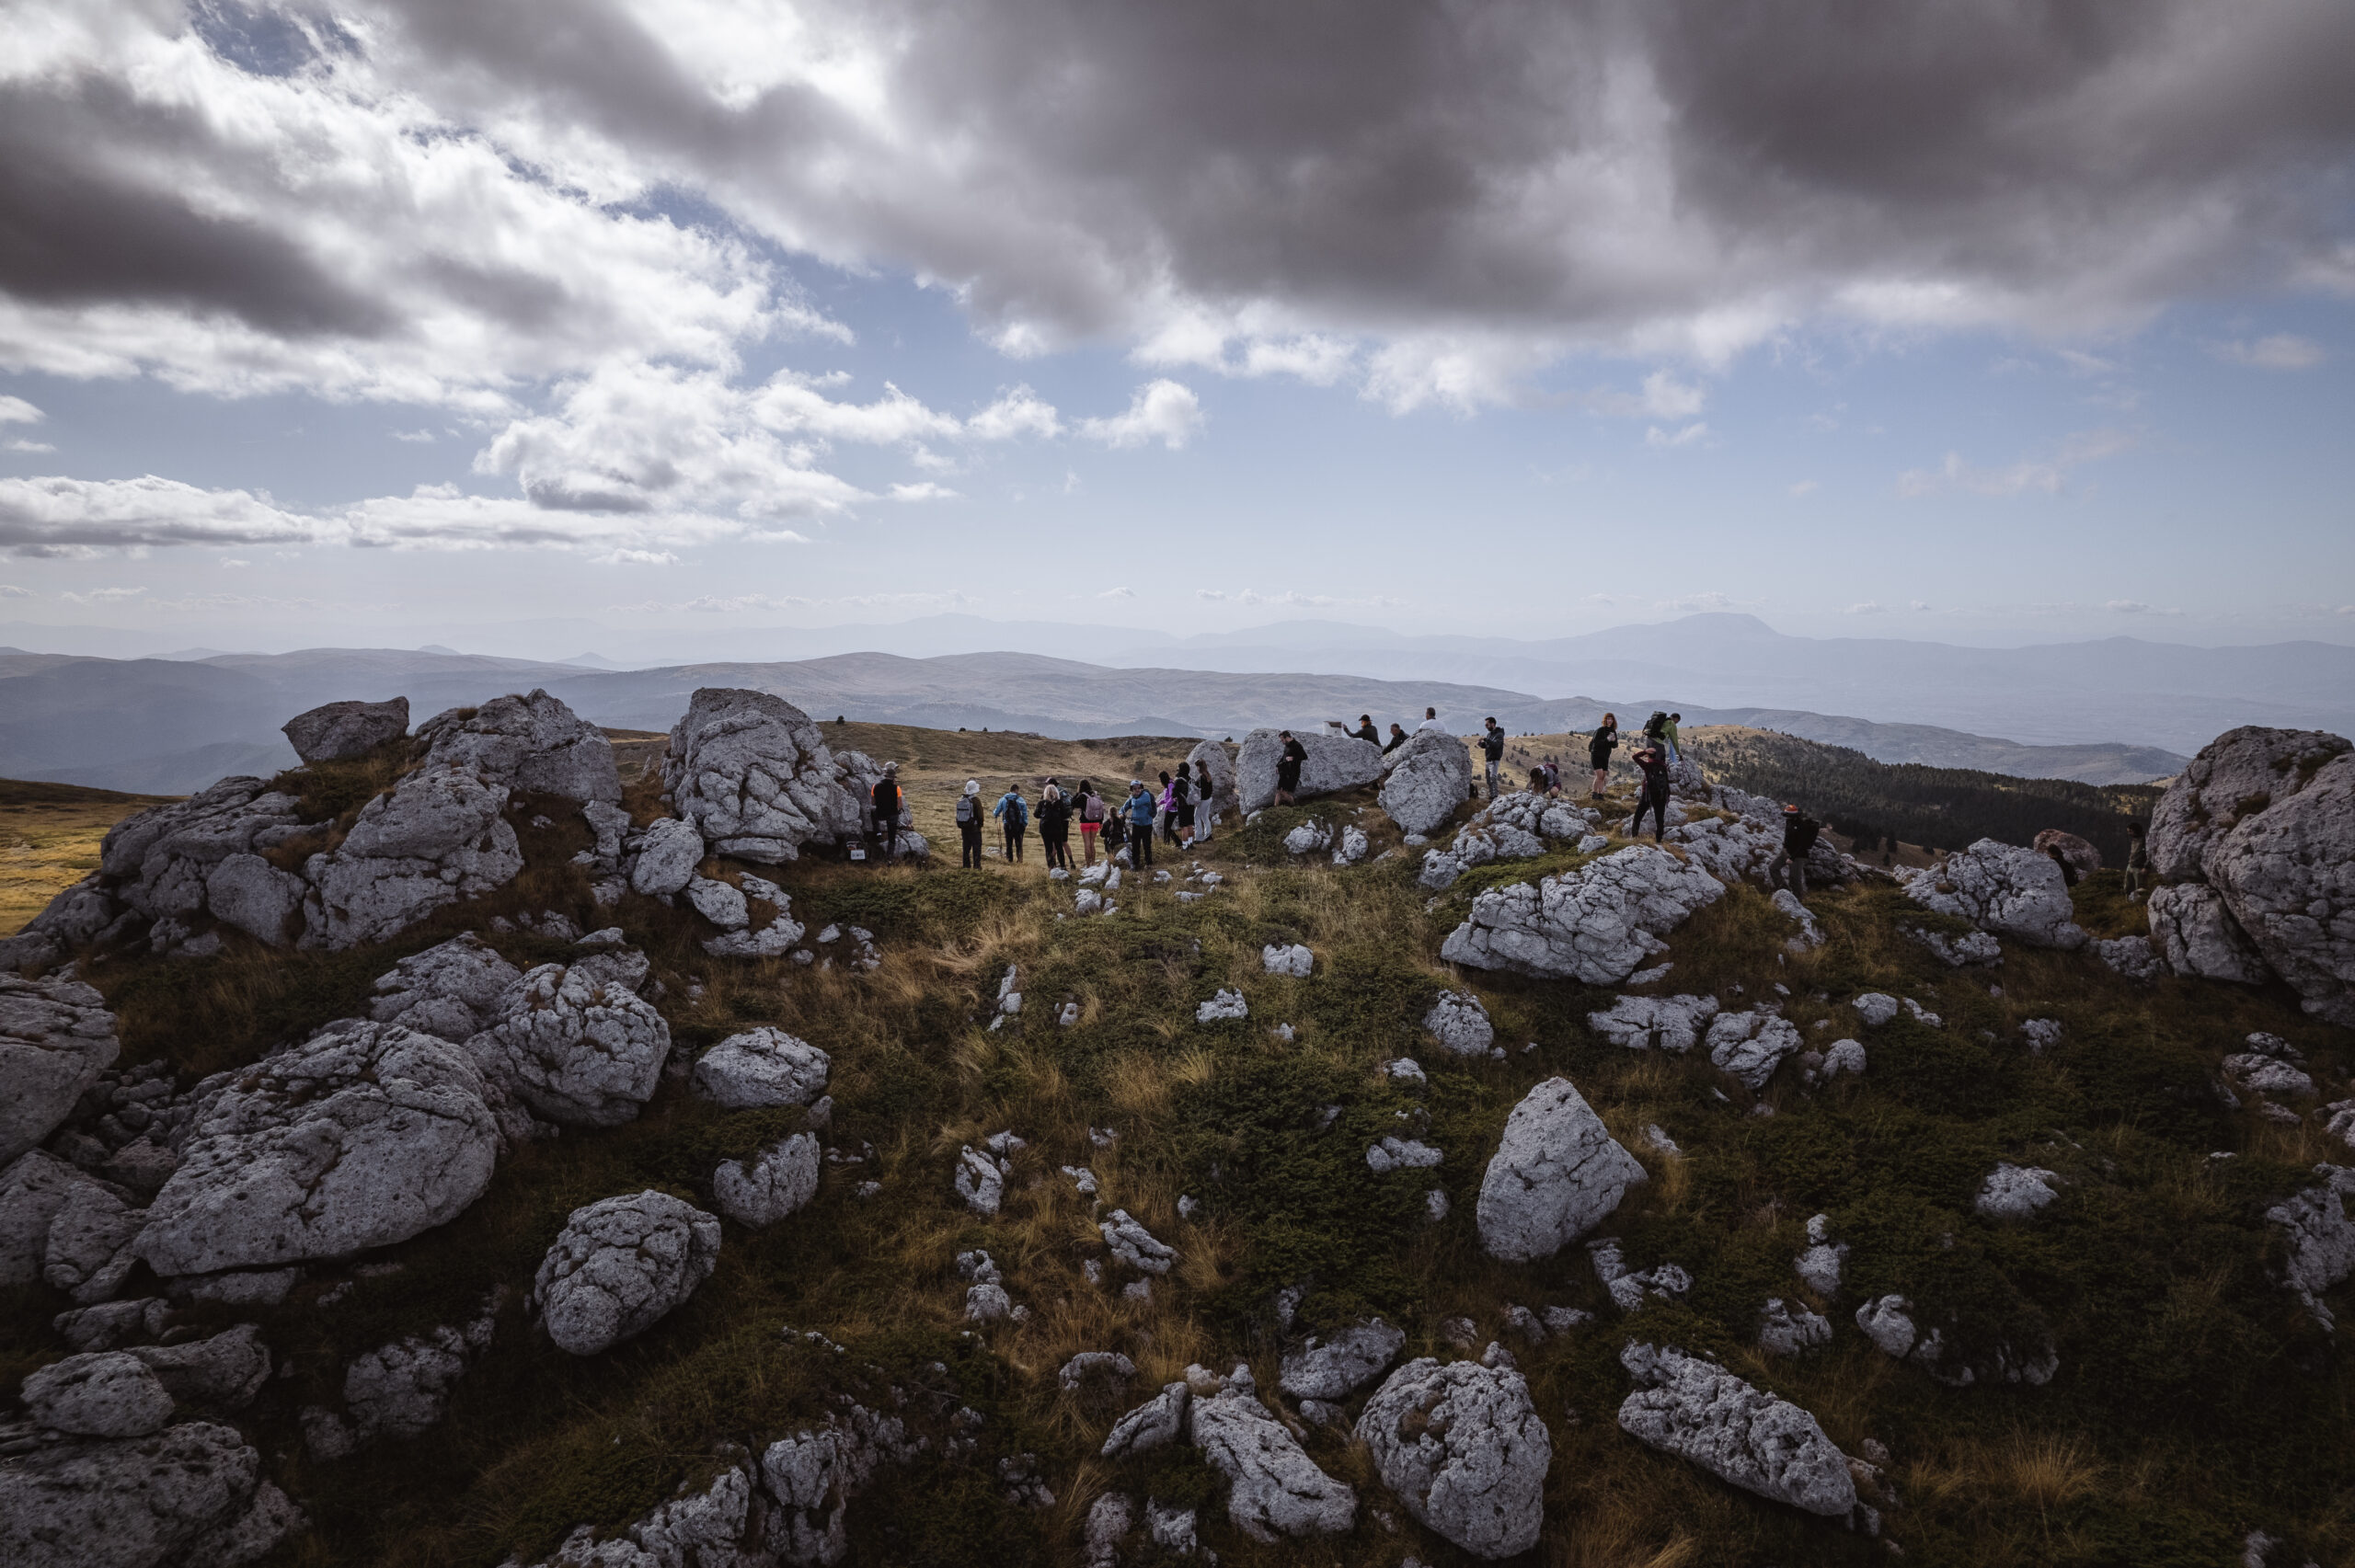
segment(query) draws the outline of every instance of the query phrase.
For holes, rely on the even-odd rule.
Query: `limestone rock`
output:
[[[2226,732],[2202,749],[2170,784],[2153,811],[2146,844],[2154,873],[2163,881],[2213,879],[2208,857],[2244,820],[2291,798],[2331,763],[2350,752],[2349,740],[2325,732],[2245,727]]]
[[[646,829],[631,875],[631,887],[641,895],[667,898],[685,889],[706,853],[702,835],[695,824],[677,818],[664,818]]]
[[[1664,836],[1667,842],[1683,848],[1691,861],[1729,885],[1744,880],[1763,882],[1768,866],[1780,852],[1782,830],[1779,823],[1740,815],[1729,820],[1709,817],[1671,827]]]
[[[629,1122],[653,1093],[671,1047],[668,1025],[656,1009],[611,976],[611,967],[593,958],[571,965],[546,964],[525,972],[501,994],[499,1022],[469,1040],[466,1048],[486,1074],[545,1119],[563,1126],[605,1127]]]
[[[1313,970],[1314,957],[1312,951],[1304,944],[1295,944],[1284,946],[1270,944],[1264,946],[1262,951],[1263,967],[1266,973],[1303,979],[1307,978]]]
[[[427,1335],[410,1335],[357,1356],[346,1368],[343,1391],[351,1428],[360,1442],[384,1436],[403,1439],[419,1436],[442,1422],[456,1385],[467,1369],[472,1349],[459,1330],[444,1326]]]
[[[524,864],[513,830],[503,815],[510,795],[507,784],[487,783],[462,768],[432,767],[410,774],[363,807],[350,831],[333,853],[314,855],[307,864],[304,946],[339,949],[389,939],[444,906],[487,893],[512,880]]]
[[[216,920],[273,947],[287,945],[301,933],[299,918],[306,890],[304,881],[257,854],[243,852],[224,857],[205,880],[206,905]]]
[[[1933,867],[1898,872],[1899,880],[1913,901],[1936,912],[1962,917],[1988,933],[2015,939],[2035,946],[2072,949],[2084,945],[2086,934],[2073,921],[2074,910],[2061,869],[2051,859],[2022,847],[1983,838]]]
[[[1526,1381],[1518,1371],[1464,1360],[1444,1366],[1424,1357],[1401,1367],[1369,1401],[1356,1425],[1384,1483],[1419,1521],[1452,1543],[1483,1559],[1497,1560],[1527,1551],[1537,1544],[1543,1523],[1543,1490],[1551,1458],[1550,1436],[1534,1407]]]
[[[2089,944],[2097,958],[2113,971],[2130,979],[2147,982],[2156,979],[2164,970],[2164,967],[2149,938],[2140,935],[2115,939],[2097,940]]]
[[[1662,945],[1658,939],[1698,910],[1724,896],[1724,884],[1657,846],[1635,846],[1542,881],[1482,891],[1474,899],[1469,919],[1445,939],[1442,959],[1473,967],[1507,970],[1545,978],[1574,979],[1590,985],[1617,985]]]
[[[616,1532],[604,1532],[587,1525],[579,1526],[541,1568],[748,1568],[769,1560],[741,1547],[755,1517],[755,1482],[743,1464],[730,1464],[705,1486],[684,1482],[677,1495]]]
[[[1437,730],[1419,731],[1381,763],[1384,776],[1377,798],[1381,807],[1405,833],[1432,833],[1451,820],[1456,808],[1473,795],[1474,773],[1468,749],[1461,738]]]
[[[1283,844],[1288,853],[1294,855],[1304,855],[1324,850],[1331,844],[1333,836],[1330,829],[1321,822],[1312,820],[1296,826],[1284,836]]]
[[[1899,1000],[1885,993],[1868,992],[1855,997],[1851,1004],[1860,1019],[1868,1028],[1878,1028],[1893,1020],[1901,1010]]]
[[[235,1409],[249,1404],[269,1380],[274,1363],[255,1325],[248,1322],[204,1338],[168,1345],[138,1345],[128,1351],[149,1368],[173,1400],[183,1404]]]
[[[58,1215],[82,1189],[100,1185],[79,1169],[40,1150],[24,1152],[0,1171],[0,1286],[28,1285],[42,1279],[50,1232]]]
[[[1382,776],[1382,754],[1377,747],[1353,737],[1294,731],[1306,753],[1295,798],[1327,795],[1370,784]],[[1244,739],[1235,763],[1238,808],[1247,816],[1273,803],[1277,781],[1277,764],[1283,747],[1275,728],[1252,729]]]
[[[1443,1162],[1443,1150],[1417,1140],[1402,1139],[1393,1136],[1385,1136],[1368,1149],[1366,1158],[1369,1168],[1378,1175],[1396,1170],[1435,1168]]]
[[[72,1356],[42,1368],[24,1379],[21,1398],[35,1423],[72,1435],[108,1438],[141,1437],[161,1430],[169,1420],[175,1402],[153,1371],[140,1358],[119,1350]]]
[[[1461,1057],[1485,1056],[1494,1044],[1494,1028],[1484,1005],[1476,996],[1448,990],[1440,995],[1423,1019],[1423,1026],[1443,1051]]]
[[[1199,742],[1188,755],[1186,762],[1189,773],[1198,778],[1197,764],[1207,765],[1212,782],[1212,808],[1214,818],[1236,807],[1237,800],[1235,765],[1223,742],[1212,738]],[[1196,810],[1198,829],[1203,825],[1201,804],[1198,798]]]
[[[63,963],[71,953],[116,929],[119,922],[132,918],[108,889],[101,874],[95,873],[61,891],[14,936],[0,940],[0,971],[46,971]]]
[[[1189,1402],[1189,1434],[1208,1464],[1229,1481],[1228,1515],[1236,1527],[1256,1540],[1271,1543],[1279,1538],[1345,1533],[1354,1523],[1356,1499],[1350,1488],[1318,1469],[1284,1427],[1259,1402],[1246,1376],[1206,1396],[1198,1392]]]
[[[1856,1310],[1855,1320],[1861,1332],[1883,1353],[1894,1358],[1903,1359],[1913,1351],[1919,1335],[1910,1313],[1912,1303],[1902,1295],[1888,1294],[1866,1303]]]
[[[1119,1546],[1135,1528],[1135,1504],[1132,1497],[1115,1491],[1101,1494],[1092,1504],[1084,1527],[1083,1540],[1086,1568],[1119,1568]]]
[[[2023,1220],[2031,1219],[2057,1196],[2051,1185],[2059,1178],[2051,1171],[2000,1162],[1985,1180],[1974,1201],[1974,1211],[1984,1217],[1996,1219]]]
[[[955,1190],[971,1211],[985,1217],[995,1216],[1003,1198],[1005,1177],[1010,1167],[988,1152],[975,1150],[969,1145],[962,1147],[954,1183]]]
[[[751,691],[704,688],[695,693],[686,715],[673,727],[664,765],[663,782],[680,816],[696,826],[710,852],[760,864],[778,864],[798,859],[804,844],[834,842],[857,834],[860,804],[836,775],[833,760],[817,726],[798,707],[774,695]]]
[[[502,1001],[522,977],[519,970],[471,932],[406,958],[374,982],[371,1018],[462,1045],[503,1018]]]
[[[87,1305],[111,1299],[138,1260],[131,1246],[147,1219],[146,1211],[130,1207],[119,1191],[106,1184],[87,1181],[73,1189],[56,1213],[45,1242],[41,1275],[51,1288],[66,1292],[77,1305]]]
[[[29,980],[12,973],[0,973],[0,1166],[15,1161],[47,1139],[120,1053],[114,1019],[98,992],[86,984],[64,979]]]
[[[1855,1508],[1858,1497],[1844,1458],[1812,1415],[1712,1364],[1669,1347],[1630,1343],[1620,1357],[1639,1386],[1619,1407],[1619,1426],[1648,1446],[1691,1461],[1733,1485],[1821,1516],[1844,1516]]]
[[[1125,1209],[1117,1209],[1097,1226],[1106,1244],[1117,1259],[1136,1271],[1166,1276],[1178,1257],[1176,1251],[1152,1236],[1142,1223],[1132,1219]]]
[[[1344,1400],[1382,1372],[1404,1346],[1407,1334],[1377,1317],[1338,1333],[1328,1339],[1310,1338],[1302,1347],[1282,1356],[1279,1388],[1295,1399]]]
[[[1550,1256],[1589,1230],[1614,1209],[1628,1186],[1648,1179],[1640,1163],[1612,1139],[1600,1118],[1568,1081],[1557,1077],[1536,1086],[1516,1106],[1508,1120],[1498,1152],[1490,1162],[1479,1195],[1476,1214],[1481,1241],[1490,1255],[1508,1262],[1529,1262]]]
[[[819,1184],[821,1150],[816,1136],[801,1132],[766,1144],[748,1162],[723,1162],[713,1173],[714,1196],[723,1215],[740,1223],[757,1229],[776,1223],[810,1202]]]
[[[741,931],[750,923],[745,897],[738,888],[725,882],[696,876],[689,880],[684,892],[688,902],[704,919],[725,931]]]
[[[2218,890],[2234,919],[2273,970],[2302,995],[2306,1011],[2342,1026],[2355,1026],[2355,752],[2343,751],[2319,770],[2303,788],[2246,818],[2209,849],[2204,858],[2209,883]]]
[[[765,1025],[727,1037],[704,1053],[695,1065],[692,1082],[698,1096],[731,1109],[810,1104],[825,1091],[831,1066],[828,1053],[774,1026]]]
[[[1364,860],[1371,848],[1370,840],[1362,830],[1353,825],[1343,825],[1338,831],[1337,842],[1333,848],[1331,861],[1333,864],[1342,866],[1354,865]]]
[[[721,1241],[719,1220],[672,1196],[651,1191],[609,1198],[575,1209],[534,1276],[534,1299],[557,1346],[575,1356],[592,1356],[640,1333],[684,1302],[715,1268]]]
[[[2047,829],[2037,833],[2030,845],[2034,852],[2051,858],[2055,850],[2079,877],[2088,876],[2101,869],[2101,854],[2097,847],[2080,836],[2055,829]]]
[[[230,1568],[267,1552],[301,1517],[274,1485],[258,1484],[260,1457],[232,1427],[190,1421],[140,1438],[58,1444],[0,1462],[0,1562],[46,1568],[162,1568],[166,1563],[201,1568]]]
[[[2000,966],[2003,956],[2000,944],[1994,936],[1983,931],[1975,931],[1958,936],[1917,927],[1903,927],[1903,934],[1925,947],[1948,967]]]
[[[1166,1384],[1158,1395],[1123,1414],[1114,1425],[1101,1448],[1101,1457],[1112,1458],[1146,1452],[1177,1439],[1183,1434],[1189,1402],[1189,1384],[1181,1380]]]
[[[2349,1219],[2349,1203],[2355,1198],[2355,1170],[2324,1163],[2314,1167],[2318,1182],[2266,1211],[2267,1221],[2281,1229],[2285,1248],[2284,1283],[2326,1329],[2333,1323],[2332,1314],[2321,1299],[2322,1293],[2355,1274],[2355,1219]]]
[[[1683,995],[1654,998],[1622,996],[1609,1009],[1588,1014],[1589,1025],[1609,1042],[1635,1050],[1655,1048],[1681,1054],[1693,1048],[1721,1005],[1713,995]]]
[[[1809,1288],[1828,1299],[1840,1292],[1844,1264],[1850,1249],[1848,1242],[1833,1243],[1829,1240],[1828,1215],[1818,1214],[1809,1220],[1807,1232],[1809,1247],[1794,1260],[1796,1272]]]
[[[1212,998],[1200,1003],[1195,1013],[1198,1024],[1248,1017],[1247,1001],[1239,990],[1222,988]]]
[[[1801,1305],[1788,1305],[1780,1298],[1771,1299],[1761,1311],[1758,1339],[1760,1349],[1769,1355],[1789,1356],[1831,1343],[1832,1331],[1829,1320]]]
[[[1800,1049],[1803,1043],[1797,1028],[1786,1020],[1762,1011],[1718,1014],[1710,1024],[1706,1036],[1712,1062],[1755,1093],[1762,1091],[1784,1059]]]
[[[124,907],[149,921],[172,915],[185,920],[205,910],[208,880],[229,857],[270,850],[301,830],[299,804],[293,796],[274,791],[258,777],[226,778],[187,800],[132,815],[109,830],[102,843],[99,872]]]
[[[611,744],[600,728],[580,719],[567,704],[539,689],[528,694],[499,696],[471,712],[454,708],[419,725],[418,738],[427,746],[427,765],[460,768],[518,792],[557,795],[570,801],[618,803],[622,790]]]
[[[306,764],[337,761],[358,758],[407,733],[409,717],[409,701],[404,695],[385,702],[344,701],[327,704],[298,715],[281,727],[296,754]]]
[[[454,1218],[481,1195],[492,1173],[499,1137],[478,1070],[464,1051],[396,1024],[352,1024],[232,1075],[198,1104],[183,1162],[154,1200],[135,1249],[159,1275],[193,1275],[345,1255],[402,1241]]]
[[[2179,975],[2246,984],[2261,983],[2270,976],[2268,966],[2229,910],[2220,891],[2205,884],[2187,883],[2154,887],[2145,904],[2151,940],[2165,967]]]

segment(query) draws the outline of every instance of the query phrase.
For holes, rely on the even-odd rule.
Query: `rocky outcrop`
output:
[[[1755,1388],[1715,1364],[1668,1347],[1631,1342],[1622,1352],[1620,1360],[1639,1385],[1620,1405],[1618,1425],[1648,1446],[1688,1460],[1738,1487],[1821,1516],[1842,1516],[1855,1509],[1859,1500],[1844,1458],[1809,1412]]]
[[[302,1515],[275,1485],[260,1481],[260,1457],[233,1427],[190,1421],[143,1437],[50,1444],[0,1462],[0,1562],[54,1568],[229,1568],[259,1559],[301,1523]]]
[[[1616,985],[1665,945],[1658,939],[1725,893],[1724,883],[1655,846],[1636,846],[1531,885],[1524,882],[1481,892],[1475,898],[1468,919],[1445,939],[1442,959],[1472,967],[1507,970],[1543,978],[1576,979],[1590,985]]]
[[[0,1286],[20,1286],[39,1282],[43,1276],[51,1230],[58,1216],[82,1190],[101,1185],[75,1166],[42,1150],[33,1150],[22,1154],[0,1171]]]
[[[1467,746],[1459,738],[1436,730],[1422,730],[1412,735],[1407,742],[1382,761],[1383,782],[1377,797],[1380,807],[1405,833],[1430,834],[1451,820],[1457,807],[1472,797],[1474,774]]]
[[[409,719],[409,701],[404,695],[385,702],[344,701],[327,704],[299,715],[281,727],[300,760],[306,764],[339,761],[361,757],[406,734]]]
[[[1107,1247],[1120,1262],[1139,1272],[1166,1276],[1178,1257],[1176,1251],[1152,1235],[1148,1230],[1123,1209],[1115,1209],[1097,1228]]]
[[[2314,1167],[2318,1182],[2266,1211],[2265,1219],[2280,1230],[2283,1244],[2283,1282],[2326,1330],[2334,1324],[2333,1315],[2320,1297],[2355,1273],[2355,1219],[2349,1219],[2349,1205],[2355,1200],[2355,1170],[2324,1163]]]
[[[1901,869],[1896,875],[1910,898],[1925,909],[1968,920],[1983,932],[2038,946],[2073,950],[2083,945],[2087,934],[2073,921],[2074,910],[2061,868],[2047,857],[2022,847],[1983,838],[1930,868]]]
[[[726,1037],[705,1052],[695,1065],[692,1080],[696,1095],[725,1107],[738,1109],[810,1104],[824,1092],[832,1062],[826,1052],[778,1028],[765,1025]]]
[[[137,1357],[121,1350],[74,1355],[38,1369],[25,1379],[20,1394],[29,1414],[38,1425],[75,1436],[113,1438],[144,1436],[163,1429],[171,1416],[175,1402],[150,1368]]]
[[[1588,1013],[1589,1026],[1609,1042],[1631,1049],[1659,1049],[1679,1054],[1691,1050],[1721,1006],[1717,998],[1706,994],[1660,997],[1621,996],[1607,1010]]]
[[[478,897],[512,880],[524,865],[514,831],[504,817],[510,789],[461,768],[439,765],[413,773],[363,807],[350,830],[335,851],[313,855],[305,864],[304,947],[337,949],[385,941],[449,904]]]
[[[605,1127],[631,1121],[655,1091],[671,1046],[668,1024],[655,1009],[613,976],[609,964],[593,957],[569,966],[548,963],[526,972],[509,987],[497,1004],[500,1021],[467,1041],[467,1049],[488,1078],[539,1116],[561,1126]]]
[[[1383,775],[1383,759],[1379,748],[1354,737],[1302,731],[1293,732],[1306,753],[1295,798],[1327,795],[1373,783]],[[1234,763],[1238,806],[1246,816],[1273,803],[1282,743],[1276,729],[1263,727],[1247,733]]]
[[[1830,1321],[1802,1305],[1787,1304],[1780,1298],[1770,1299],[1760,1313],[1758,1345],[1767,1355],[1791,1356],[1831,1343],[1832,1336]]]
[[[1442,1050],[1457,1057],[1485,1056],[1494,1045],[1494,1027],[1483,1003],[1476,996],[1449,990],[1442,991],[1423,1019],[1423,1026]]]
[[[121,1053],[113,1018],[98,992],[86,984],[61,979],[31,980],[0,972],[0,1166],[14,1161],[45,1140]]]
[[[1485,1250],[1500,1260],[1525,1263],[1547,1257],[1591,1230],[1614,1209],[1629,1185],[1647,1180],[1642,1165],[1612,1138],[1601,1120],[1568,1079],[1554,1078],[1533,1088],[1510,1115],[1499,1147],[1484,1177],[1476,1213]]]
[[[803,847],[856,838],[861,829],[861,802],[837,776],[834,760],[816,725],[800,710],[779,697],[753,691],[705,688],[695,692],[686,714],[672,729],[663,772],[664,786],[680,816],[696,827],[710,852],[768,865],[794,861]]]
[[[1288,1431],[1258,1400],[1247,1368],[1239,1365],[1229,1378],[1221,1380],[1197,1369],[1189,1370],[1189,1382],[1195,1385],[1189,1413],[1189,1435],[1207,1463],[1229,1482],[1228,1515],[1237,1528],[1256,1540],[1271,1543],[1280,1538],[1346,1533],[1355,1521],[1355,1495],[1349,1486],[1320,1471]]]
[[[2202,880],[2209,876],[2208,858],[2243,822],[2301,792],[2329,764],[2350,752],[2349,741],[2326,732],[2246,727],[2225,732],[2201,750],[2169,785],[2152,812],[2146,847],[2154,874],[2163,881]]]
[[[2151,943],[2160,961],[2172,972],[2190,977],[2245,984],[2258,984],[2270,978],[2268,965],[2229,910],[2220,891],[2200,882],[2162,886],[2152,890],[2146,904]]]
[[[51,1223],[43,1252],[42,1277],[51,1288],[65,1292],[77,1305],[88,1305],[112,1299],[138,1260],[132,1246],[147,1219],[145,1210],[132,1207],[126,1193],[109,1184],[85,1180],[70,1192]]]
[[[536,1272],[532,1299],[554,1344],[575,1356],[592,1356],[639,1333],[685,1301],[715,1268],[722,1239],[718,1219],[673,1196],[652,1191],[607,1198],[574,1210]]]
[[[505,1017],[504,1001],[523,977],[521,971],[471,932],[405,958],[374,982],[371,1018],[462,1045]]]
[[[419,725],[417,739],[426,747],[426,766],[457,768],[520,793],[550,795],[579,803],[618,803],[622,791],[611,744],[600,728],[580,718],[568,705],[539,689],[528,694],[500,696],[473,710],[453,709]]]
[[[1325,1338],[1312,1336],[1302,1346],[1282,1356],[1279,1389],[1295,1399],[1343,1401],[1381,1373],[1405,1346],[1406,1333],[1377,1317]]]
[[[819,1183],[821,1152],[817,1138],[804,1132],[767,1143],[750,1160],[723,1162],[713,1174],[714,1196],[723,1216],[756,1230],[778,1222],[804,1206],[815,1194]]]
[[[1526,1381],[1517,1370],[1463,1360],[1446,1366],[1424,1357],[1401,1367],[1369,1401],[1354,1429],[1370,1451],[1382,1482],[1425,1527],[1477,1557],[1493,1560],[1517,1555],[1537,1545],[1543,1523],[1543,1491],[1551,1459],[1550,1436],[1534,1406]]]
[[[1763,1088],[1784,1059],[1800,1050],[1803,1043],[1795,1024],[1778,1016],[1761,1011],[1719,1014],[1707,1026],[1706,1040],[1712,1062],[1756,1093]]]
[[[481,1194],[492,1173],[499,1137],[478,1070],[465,1053],[442,1041],[393,1024],[351,1024],[241,1072],[222,1075],[199,1106],[183,1162],[155,1199],[135,1249],[159,1275],[192,1275],[346,1255],[405,1240],[457,1216]]]
[[[209,1337],[166,1345],[136,1345],[129,1350],[154,1372],[167,1393],[179,1404],[239,1410],[251,1402],[269,1380],[274,1363],[255,1325],[243,1324]]]
[[[1143,1453],[1173,1442],[1184,1434],[1190,1396],[1188,1383],[1181,1380],[1166,1384],[1159,1394],[1126,1413],[1114,1424],[1099,1451],[1104,1459]]]

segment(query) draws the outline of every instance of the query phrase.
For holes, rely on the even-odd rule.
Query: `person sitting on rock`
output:
[[[1300,785],[1302,768],[1307,759],[1307,754],[1302,743],[1288,729],[1279,732],[1283,747],[1278,761],[1278,773],[1275,803],[1279,805],[1292,804]]]
[[[1591,798],[1600,799],[1605,792],[1612,754],[1619,741],[1615,714],[1606,713],[1590,738],[1590,764],[1593,771]]]
[[[1631,759],[1641,771],[1641,788],[1629,831],[1630,838],[1639,837],[1643,819],[1648,810],[1653,815],[1656,844],[1664,836],[1666,807],[1670,796],[1669,763],[1665,749],[1657,745],[1648,745],[1634,752]]]
[[[1445,733],[1446,727],[1437,715],[1435,708],[1427,706],[1425,718],[1418,727],[1417,733],[1427,731]]]
[[[871,793],[874,832],[880,843],[883,857],[888,860],[895,853],[900,823],[901,794],[897,777],[898,766],[897,762],[887,762]]]
[[[1821,824],[1804,813],[1796,803],[1785,806],[1785,829],[1783,847],[1767,869],[1769,887],[1784,886],[1783,873],[1787,869],[1789,890],[1803,902],[1807,896],[1805,864],[1821,830]]]
[[[1394,721],[1390,727],[1390,737],[1381,749],[1385,756],[1406,743],[1409,738],[1403,726]]]
[[[2142,884],[2149,867],[2145,824],[2139,820],[2130,819],[2128,827],[2130,844],[2125,864],[2122,889],[2130,902],[2141,902],[2144,897]]]

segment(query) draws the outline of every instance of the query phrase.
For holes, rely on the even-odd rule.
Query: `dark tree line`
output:
[[[1712,781],[1798,805],[1839,833],[1875,847],[1890,838],[1935,849],[1958,850],[1982,837],[2026,846],[2043,829],[2058,829],[2079,835],[2099,848],[2108,865],[2123,864],[2129,817],[2147,818],[2162,790],[2153,785],[2091,785],[2066,780],[2020,778],[1970,770],[1878,762],[1858,751],[1770,733],[1715,739],[1693,750]]]

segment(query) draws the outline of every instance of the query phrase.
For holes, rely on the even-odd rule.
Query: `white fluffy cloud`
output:
[[[1132,448],[1157,441],[1172,451],[1183,448],[1203,425],[1204,418],[1197,395],[1182,383],[1165,378],[1156,380],[1138,389],[1127,411],[1111,417],[1086,418],[1079,426],[1082,435],[1117,448]]]

